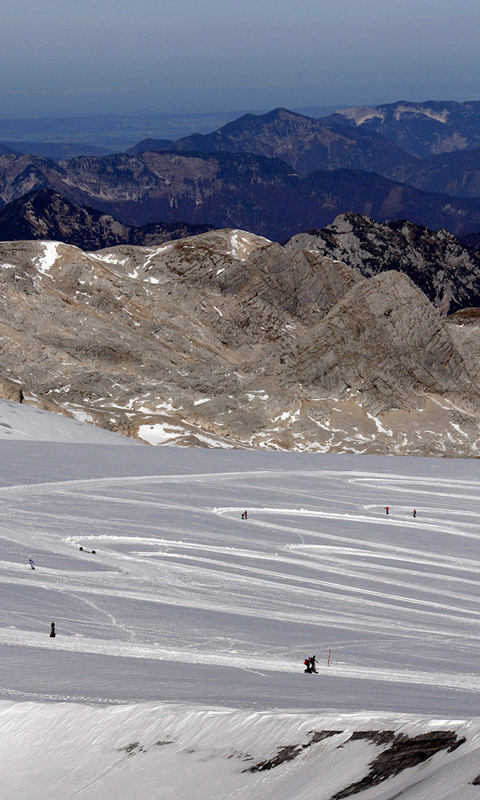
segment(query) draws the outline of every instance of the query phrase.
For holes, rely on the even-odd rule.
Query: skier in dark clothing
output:
[[[385,508],[386,515],[389,515],[389,508],[387,505]]]
[[[242,516],[242,520],[246,519],[245,518],[245,514],[243,511]]]
[[[55,624],[53,620],[51,623],[51,626],[50,637],[54,638],[56,635],[55,628]]]
[[[32,558],[29,558],[28,562],[32,570],[36,569],[35,568],[35,564]]]
[[[317,658],[316,660],[316,655],[315,655],[310,658],[311,671],[318,674],[318,672],[316,668],[316,664]]]
[[[414,519],[415,517],[416,519],[416,509],[413,509],[412,515]]]
[[[312,673],[312,669],[311,662],[310,658],[306,658],[304,662],[305,668],[304,672],[309,674]]]
[[[248,515],[247,514],[247,510],[245,510],[244,515],[244,519],[247,519]]]

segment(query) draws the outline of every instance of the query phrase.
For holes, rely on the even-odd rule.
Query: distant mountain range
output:
[[[324,227],[342,213],[353,212],[378,220],[403,219],[433,229],[445,228],[458,236],[480,231],[480,162],[479,103],[401,103],[386,106],[344,109],[320,120],[280,108],[263,115],[247,114],[209,134],[197,133],[176,141],[147,139],[122,154],[103,156],[82,156],[59,161],[40,156],[15,153],[5,144],[0,150],[0,202],[6,204],[42,187],[53,189],[73,204],[89,207],[117,218],[124,226],[181,223],[248,229],[272,239],[284,240],[303,230]],[[424,142],[416,150],[411,142]]]
[[[39,155],[49,159],[61,160],[76,157],[82,155],[101,156],[110,154],[114,151],[100,146],[78,142],[46,142],[8,141],[0,146],[0,154],[3,146],[8,150],[17,154],[22,154]]]
[[[461,102],[447,101],[433,101],[421,102],[400,101],[393,103],[371,107],[359,106],[342,109],[323,119],[323,123],[332,123],[376,133],[401,147],[405,151],[419,158],[426,158],[432,155],[470,149],[480,148],[480,101]]]
[[[121,244],[143,245],[160,244],[169,240],[187,237],[207,232],[213,226],[182,223],[154,223],[141,227],[136,227],[124,225],[112,216],[90,207],[76,206],[52,189],[41,189],[30,192],[0,209],[0,241],[37,240],[50,240],[64,242],[90,251]]]
[[[444,151],[439,147],[440,155],[436,155],[425,146],[422,156],[404,149],[401,145],[407,135],[401,124],[406,123],[411,131],[416,125],[419,140],[426,124],[427,143],[432,136],[429,123],[445,127],[446,123],[439,123],[440,111],[432,112],[436,117],[429,116],[426,110],[400,114],[397,107],[403,108],[403,104],[395,104],[394,109],[388,108],[388,119],[393,118],[397,125],[395,137],[384,134],[375,109],[347,109],[324,119],[313,119],[280,108],[261,116],[248,114],[207,135],[195,134],[177,141],[146,139],[126,152],[135,155],[148,151],[203,152],[249,152],[286,161],[302,176],[318,170],[350,169],[372,171],[390,179],[411,185],[428,192],[436,192],[465,197],[475,197],[480,195],[480,149],[472,149],[480,139],[480,127],[476,139],[470,115],[461,114],[457,125],[451,122],[457,134],[450,133],[442,139]],[[461,134],[461,122],[468,122],[469,139]],[[480,110],[476,124],[480,126]],[[368,125],[373,119],[378,125]],[[387,132],[391,131],[393,120]]]
[[[173,142],[145,140],[126,152],[135,155],[148,150],[160,151],[166,150],[184,153],[194,152],[205,153],[229,152],[234,153],[249,153],[283,160],[290,164],[299,175],[306,175],[317,170],[329,170],[343,168],[373,171],[393,177],[414,164],[415,160],[395,144],[377,134],[343,126],[333,122],[327,123],[280,108],[263,115],[248,114],[209,134],[195,134]]]
[[[118,218],[123,224],[139,226],[159,221],[170,223],[180,220],[187,223],[212,225],[216,228],[234,227],[253,231],[270,239],[283,241],[298,232],[327,225],[339,214],[348,210],[367,215],[379,221],[395,218],[406,219],[433,229],[445,228],[458,236],[480,230],[480,198],[457,198],[435,193],[425,193],[409,185],[391,181],[374,173],[357,170],[318,171],[304,177],[298,175],[285,161],[247,153],[160,153],[146,152],[136,156],[121,154],[101,158],[83,157],[61,162],[25,155],[0,155],[0,196],[5,204],[37,188],[52,188],[74,204],[89,206]]]

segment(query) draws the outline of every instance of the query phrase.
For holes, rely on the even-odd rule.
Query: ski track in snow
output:
[[[302,660],[310,652],[333,653],[332,666],[320,668],[322,679],[344,681],[346,692],[361,692],[361,682],[431,687],[468,693],[475,699],[480,691],[480,680],[475,673],[480,647],[480,597],[478,592],[480,481],[450,476],[443,461],[444,478],[438,474],[439,461],[405,459],[400,462],[415,474],[354,469],[254,469],[180,472],[32,482],[0,487],[0,537],[9,544],[8,559],[0,553],[0,577],[4,600],[0,617],[0,644],[17,652],[75,653],[105,658],[196,665],[246,673],[261,681],[272,675],[302,675]],[[89,694],[54,691],[55,674],[49,691],[39,687],[38,696],[98,702]],[[0,694],[12,697],[26,694],[22,689],[5,685]],[[56,620],[58,636],[52,641],[46,632],[51,618]],[[35,573],[25,569],[29,555],[37,562]],[[367,462],[343,456],[346,467]],[[95,555],[79,552],[80,545],[97,551]],[[240,519],[245,507],[249,513],[247,522]],[[317,459],[323,465],[329,464],[329,456]],[[418,517],[412,520],[411,508],[417,507]],[[110,702],[125,702],[121,693]],[[383,507],[388,504],[392,511],[387,518]],[[220,684],[217,702],[224,702]]]

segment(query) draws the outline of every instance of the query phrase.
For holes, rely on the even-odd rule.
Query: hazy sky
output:
[[[0,115],[87,112],[181,112],[271,108],[281,105],[291,108],[312,105],[381,103],[402,99],[480,99],[479,0],[267,0],[28,0],[2,0],[0,38]]]

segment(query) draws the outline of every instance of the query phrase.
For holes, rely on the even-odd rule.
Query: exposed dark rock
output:
[[[341,735],[342,731],[334,730],[327,730],[323,731],[319,731],[309,732],[311,735],[311,737],[307,743],[302,745],[303,749],[307,748],[319,742],[337,735]]]
[[[458,325],[462,325],[475,324],[480,322],[480,310],[479,306],[474,308],[469,308],[458,311],[448,317],[448,322],[453,323]]]
[[[134,755],[136,751],[137,752],[140,752],[141,748],[138,751],[140,744],[137,740],[137,742],[133,742],[120,748],[118,748],[119,752],[124,751],[127,755],[128,756]]]
[[[377,785],[382,782],[406,769],[414,767],[430,758],[438,752],[444,750],[451,752],[464,743],[466,739],[459,739],[454,731],[435,731],[412,737],[408,737],[402,734],[396,737],[390,747],[382,751],[370,765],[370,771],[367,776],[333,795],[331,800],[341,800]],[[356,738],[363,738],[360,733]]]
[[[369,731],[355,731],[347,742],[350,741],[365,740],[371,742],[376,745],[381,745],[388,744],[395,739],[395,735],[394,731],[387,730],[385,731],[379,731],[371,730]]]
[[[256,764],[243,771],[246,772],[258,772],[272,769],[286,762],[294,760],[302,751],[302,746],[285,746],[280,748],[279,747],[277,754],[270,759],[267,759]]]
[[[277,767],[284,763],[296,759],[303,751],[311,746],[334,736],[340,735],[343,732],[336,730],[327,730],[323,731],[318,731],[310,732],[310,739],[305,743],[301,745],[289,745],[278,748],[276,755],[271,758],[258,762],[242,772],[257,772],[266,771]]]
[[[160,244],[171,240],[200,234],[212,229],[211,225],[197,225],[178,222],[150,224],[142,227],[126,226],[113,217],[90,207],[75,206],[52,189],[40,189],[27,194],[0,209],[0,241],[37,240],[48,240],[59,241],[91,251],[120,244],[149,245]]]

